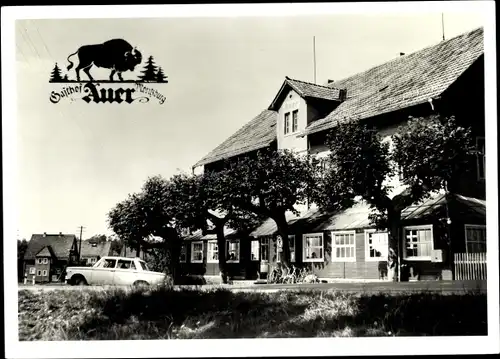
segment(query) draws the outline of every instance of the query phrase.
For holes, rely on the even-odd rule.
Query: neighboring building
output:
[[[64,276],[65,268],[69,265],[76,264],[78,256],[77,236],[68,234],[45,234],[33,234],[28,244],[27,249],[23,258],[23,268],[24,276],[30,283],[34,278],[36,283],[46,283],[51,282],[64,281]]]
[[[324,86],[286,78],[270,106],[194,165],[194,172],[215,171],[223,166],[223,160],[240,156],[252,156],[257,150],[265,148],[289,149],[322,157],[327,155],[326,134],[337,124],[347,119],[353,119],[371,126],[387,140],[409,116],[424,117],[433,114],[454,115],[459,124],[471,126],[480,151],[473,176],[463,176],[452,196],[436,195],[422,204],[409,207],[403,214],[400,243],[400,252],[403,264],[412,279],[451,278],[452,260],[454,253],[486,252],[485,221],[485,162],[484,143],[485,123],[483,29],[480,28],[378,66],[340,81],[331,82]],[[312,203],[302,207],[300,216],[289,216],[292,256],[293,262],[307,266],[321,277],[336,278],[385,279],[387,271],[388,234],[376,232],[368,217],[370,210],[366,203],[360,202],[352,208],[341,213],[320,213]],[[228,234],[226,252],[227,257],[232,257],[233,272],[241,277],[254,278],[257,271],[266,272],[268,265],[276,265],[279,247],[274,222],[269,219],[247,236],[235,233]],[[214,262],[218,249],[214,238],[200,235],[186,237],[184,258],[186,271],[208,274],[218,274]],[[394,187],[394,194],[403,189],[397,177],[390,179]]]
[[[98,243],[94,241],[86,240],[88,241],[82,241],[80,253],[80,262],[85,265],[89,266],[93,266],[101,257],[106,256],[112,255],[111,250],[111,241],[107,241]]]

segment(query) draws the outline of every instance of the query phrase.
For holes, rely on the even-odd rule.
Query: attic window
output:
[[[387,84],[386,86],[385,86],[380,89],[379,88],[379,92],[383,91],[389,87]]]

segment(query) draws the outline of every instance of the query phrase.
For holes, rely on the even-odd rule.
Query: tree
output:
[[[407,206],[420,202],[432,193],[441,189],[445,189],[451,184],[454,189],[457,177],[467,169],[470,160],[474,153],[470,136],[470,131],[457,125],[454,118],[441,118],[437,115],[426,118],[411,119],[408,123],[399,127],[396,134],[392,136],[393,150],[390,150],[389,142],[384,142],[373,128],[354,122],[343,123],[330,132],[328,143],[331,152],[328,158],[328,166],[316,194],[320,198],[318,202],[323,209],[335,207],[352,205],[358,195],[372,207],[371,221],[380,228],[387,228],[389,232],[389,246],[388,273],[390,279],[396,281],[401,253],[399,244],[402,212]],[[395,175],[399,169],[405,174],[402,182],[405,190],[393,196],[387,179]],[[329,198],[327,189],[335,187],[337,195]]]
[[[177,212],[178,220],[185,228],[189,228],[193,230],[206,228],[209,221],[215,228],[219,251],[218,256],[219,268],[223,283],[227,283],[228,272],[227,274],[225,250],[226,245],[224,229],[227,225],[241,232],[247,231],[259,221],[258,217],[252,213],[240,209],[234,208],[229,194],[231,190],[230,184],[232,180],[231,173],[227,170],[223,170],[218,172],[208,172],[202,175],[196,175],[190,176],[183,174],[173,176],[171,180],[171,189],[177,201]]]
[[[148,82],[152,82],[156,81],[157,77],[157,67],[154,63],[154,61],[153,56],[149,56],[149,57],[143,70],[141,71],[142,75],[138,76],[140,80]]]
[[[283,240],[283,246],[281,263],[288,267],[290,263],[290,248],[288,238],[288,226],[286,215],[288,211],[298,214],[295,205],[305,203],[311,196],[315,180],[314,167],[309,156],[302,157],[288,150],[275,151],[271,150],[261,150],[253,157],[247,157],[228,163],[231,181],[226,194],[235,208],[245,211],[254,213],[260,216],[273,219],[276,224],[278,233]]]
[[[61,73],[61,71],[56,62],[53,71],[52,69],[51,76],[49,82],[62,82],[63,80]]]
[[[23,269],[23,259],[27,249],[28,245],[28,243],[26,239],[21,239],[23,240],[17,240],[17,249],[18,269],[18,281],[22,281],[24,276]]]
[[[104,243],[108,240],[107,239],[106,235],[102,234],[103,235],[95,235],[87,239],[86,240],[86,241],[99,244]]]
[[[156,81],[159,82],[166,82],[166,77],[164,73],[162,68],[160,66],[156,74]]]
[[[142,249],[147,252],[153,249],[161,249],[170,254],[170,258],[178,258],[180,254],[180,241],[176,219],[176,200],[172,195],[168,182],[160,176],[155,176],[147,179],[140,193],[130,194],[127,199],[117,204],[108,214],[108,222],[113,231],[129,246],[136,249],[138,257]],[[169,271],[176,281],[178,260],[172,260],[169,264]]]

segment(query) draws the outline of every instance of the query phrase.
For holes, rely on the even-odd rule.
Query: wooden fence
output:
[[[486,280],[487,276],[486,253],[455,253],[454,256],[455,276],[455,280]]]

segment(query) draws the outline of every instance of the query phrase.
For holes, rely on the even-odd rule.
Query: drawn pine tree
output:
[[[159,82],[166,82],[166,78],[167,78],[164,73],[162,68],[160,66],[156,75],[156,81]]]
[[[52,71],[51,76],[49,80],[49,82],[62,82],[63,79],[61,75],[61,71],[57,64],[56,62],[53,70]]]
[[[153,55],[152,57],[151,55],[148,59],[144,68],[145,69],[141,71],[142,75],[138,76],[141,81],[149,82],[153,82],[156,81],[156,75],[157,67],[154,63]]]

